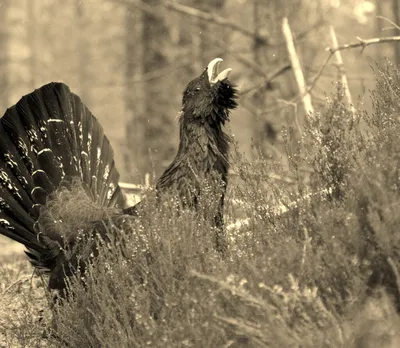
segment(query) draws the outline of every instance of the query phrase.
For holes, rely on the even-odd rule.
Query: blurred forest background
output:
[[[239,144],[240,151],[249,154],[252,142],[260,144],[266,155],[281,156],[284,147],[280,132],[283,126],[294,125],[301,127],[305,113],[299,105],[299,92],[289,65],[289,59],[282,31],[282,17],[288,17],[307,84],[312,82],[329,54],[325,48],[331,45],[328,26],[333,25],[340,44],[355,42],[357,35],[364,39],[397,34],[386,21],[376,16],[383,16],[400,24],[399,0],[260,0],[182,0],[178,2],[157,0],[0,0],[0,105],[3,110],[15,103],[23,95],[51,81],[63,81],[82,98],[92,112],[100,121],[113,145],[122,181],[141,183],[146,172],[157,177],[175,155],[178,138],[177,115],[180,109],[182,92],[189,80],[200,74],[211,59],[218,57],[224,58],[223,68],[233,67],[231,78],[241,90],[240,107],[231,117],[231,130]],[[361,54],[359,49],[341,51],[354,103],[365,103],[364,108],[369,109],[368,90],[374,86],[373,66],[387,57],[399,64],[400,60],[399,44],[371,45]],[[314,107],[322,106],[334,87],[334,83],[338,78],[338,69],[333,60],[323,71],[311,93]]]

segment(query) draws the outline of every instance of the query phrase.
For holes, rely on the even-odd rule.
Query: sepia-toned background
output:
[[[394,10],[397,1],[327,0],[292,0],[288,1],[236,0],[199,1],[119,0],[0,0],[0,105],[3,110],[15,103],[21,96],[50,81],[63,81],[82,98],[102,124],[115,149],[118,167],[124,181],[139,181],[147,171],[157,177],[174,155],[177,142],[176,116],[179,111],[181,94],[188,81],[200,73],[211,59],[219,56],[225,60],[223,67],[233,67],[231,79],[237,83],[242,91],[261,84],[269,74],[289,61],[281,28],[282,17],[287,16],[292,30],[307,82],[311,82],[327,56],[326,47],[330,45],[329,24],[334,26],[340,44],[356,41],[356,37],[367,38],[393,34],[392,30],[382,31],[389,23],[375,17],[380,14],[396,21]],[[251,139],[264,142],[268,152],[268,142],[278,143],[281,124],[292,124],[294,116],[302,120],[301,110],[289,103],[299,94],[291,73],[288,69],[268,85],[245,94],[240,101],[240,107],[234,114],[230,124],[243,152],[248,152]],[[372,66],[384,57],[398,59],[393,45],[387,44],[368,47],[361,56],[360,50],[343,51],[343,56],[353,98],[364,97],[366,90],[373,86]],[[331,64],[325,69],[312,94],[315,106],[328,95],[337,76],[337,68]]]
[[[172,1],[150,0],[0,0],[0,106],[3,110],[17,102],[21,96],[51,81],[64,81],[86,103],[94,115],[98,117],[114,147],[117,165],[124,182],[143,183],[145,174],[149,172],[151,180],[159,175],[174,156],[178,138],[176,117],[180,109],[181,94],[188,81],[201,73],[210,60],[216,57],[224,58],[223,68],[233,67],[231,78],[241,90],[240,107],[232,114],[230,126],[241,151],[249,155],[252,142],[261,144],[265,154],[279,159],[283,150],[281,127],[303,124],[305,114],[299,104],[299,92],[291,71],[285,42],[282,32],[282,17],[288,17],[307,84],[311,84],[328,56],[325,48],[331,45],[328,26],[333,25],[340,44],[354,42],[358,36],[364,39],[375,37],[395,35],[388,21],[376,16],[383,16],[400,24],[398,0],[377,1],[349,0],[190,0]],[[388,58],[400,62],[399,48],[392,44],[368,46],[362,53],[360,49],[342,51],[353,102],[369,108],[368,90],[374,86],[373,70],[376,63]],[[317,80],[311,94],[315,109],[324,104],[326,96],[330,95],[338,75],[338,69],[332,59]],[[277,77],[270,82],[270,76],[277,72]]]

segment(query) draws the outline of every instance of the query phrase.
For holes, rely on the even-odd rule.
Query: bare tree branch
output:
[[[339,74],[344,91],[344,93],[348,103],[348,105],[352,114],[353,120],[355,119],[355,109],[352,103],[352,99],[349,87],[342,57],[340,51],[336,51],[334,54],[336,58]],[[332,41],[333,47],[333,48],[337,48],[339,46],[335,31],[332,25],[330,27],[330,33]]]
[[[160,5],[166,8],[177,12],[183,14],[198,18],[202,20],[212,22],[216,24],[230,28],[241,33],[246,36],[256,40],[261,43],[267,44],[271,46],[279,46],[285,43],[271,43],[268,36],[264,34],[258,34],[222,17],[212,13],[208,13],[182,4],[165,0],[167,1],[161,1]],[[158,18],[163,17],[156,10],[155,8],[147,4],[145,0],[112,0],[115,2],[129,6],[135,7]],[[325,24],[325,21],[322,20],[315,23],[304,31],[296,35],[295,36],[295,40],[299,40],[307,36],[314,29]]]
[[[290,69],[291,69],[291,65],[288,63],[285,64],[279,67],[266,77],[266,79],[261,83],[244,90],[240,91],[240,96],[242,96],[269,85],[275,78],[281,75]]]
[[[300,267],[302,273],[303,273],[305,261],[306,259],[308,249],[309,249],[313,246],[311,245],[312,237],[309,237],[308,231],[306,227],[303,227],[304,235],[303,249],[301,262]]]
[[[392,26],[392,27],[382,29],[385,30],[389,30],[396,29],[400,30],[400,26],[393,21],[386,17],[378,15],[377,17],[376,15],[376,18],[385,20],[385,21],[389,22]]]
[[[315,86],[317,82],[321,76],[323,71],[328,64],[330,60],[333,55],[333,53],[331,53],[327,58],[325,62],[321,67],[312,81],[311,85],[308,87],[304,93],[309,94]],[[295,100],[301,100],[303,96],[301,93]]]
[[[218,45],[218,47],[221,47],[225,53],[228,53],[238,61],[248,68],[252,69],[254,72],[260,75],[265,78],[267,78],[267,75],[265,71],[257,64],[253,61],[243,56],[242,51],[240,53],[233,49],[223,41],[221,40],[213,40],[214,43]]]
[[[113,0],[113,2],[119,3],[124,5],[131,6],[135,7],[146,13],[151,15],[157,18],[161,18],[162,17],[157,11],[154,7],[146,3],[145,1],[141,0]]]
[[[191,65],[192,63],[191,59],[190,59],[189,55],[184,55],[180,61],[178,62],[174,62],[162,68],[158,69],[156,69],[148,73],[135,77],[131,80],[131,83],[134,84],[141,83],[157,79],[167,76],[181,69],[183,69]]]
[[[302,99],[304,107],[307,117],[311,117],[314,113],[314,109],[312,105],[311,97],[308,91],[307,93],[305,81],[298,56],[296,52],[293,40],[293,36],[290,27],[288,23],[288,19],[284,16],[282,23],[282,30],[286,41],[287,47],[288,52],[291,63],[292,68]]]
[[[362,51],[368,46],[374,44],[378,44],[392,42],[400,41],[400,36],[391,36],[393,37],[371,38],[373,39],[364,40],[358,37],[359,42],[355,43],[347,44],[341,46],[333,47],[329,47],[325,50],[329,52],[329,54],[324,64],[323,64],[314,78],[310,86],[306,90],[306,91],[299,95],[296,99],[297,101],[302,99],[304,95],[310,93],[315,86],[317,82],[321,76],[323,71],[336,51],[340,51],[342,50],[355,48],[362,47]]]
[[[172,10],[179,13],[198,18],[198,19],[214,23],[223,26],[230,28],[243,34],[244,35],[253,39],[255,38],[260,43],[266,44],[270,41],[267,35],[257,34],[233,22],[228,20],[221,16],[215,14],[202,11],[195,8],[174,2],[170,1],[161,1],[160,5],[167,9]],[[159,13],[155,9],[155,8],[147,4],[145,0],[114,0],[115,2],[123,4],[129,6],[133,6],[147,13],[151,14],[156,17],[161,17]]]
[[[306,29],[304,31],[294,35],[294,39],[296,42],[300,41],[304,39],[312,32],[316,29],[323,26],[327,24],[327,21],[323,19],[321,19]]]
[[[326,51],[328,51],[332,54],[338,51],[355,48],[361,47],[362,51],[361,52],[368,46],[374,44],[380,44],[384,43],[400,41],[400,36],[390,36],[392,37],[388,37],[374,38],[365,40],[359,37],[356,38],[359,42],[347,44],[333,48],[334,47],[328,47],[327,46]]]
[[[393,259],[389,256],[388,258],[387,256],[387,261],[392,269],[394,276],[395,274],[397,289],[398,293],[400,293],[400,275],[397,267],[396,264]]]
[[[253,32],[244,28],[241,26],[224,18],[213,13],[208,13],[188,6],[169,1],[161,1],[161,5],[168,9],[194,17],[198,18],[202,20],[210,22],[227,27],[239,32],[248,37],[252,38],[256,37],[256,40],[267,45],[268,41],[268,37],[264,35],[260,34],[257,35]],[[140,2],[144,2],[143,0]]]

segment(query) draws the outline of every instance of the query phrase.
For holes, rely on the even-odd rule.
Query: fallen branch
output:
[[[126,191],[136,192],[140,192],[142,193],[146,190],[150,188],[150,174],[148,173],[146,173],[144,179],[146,180],[145,181],[144,185],[140,184],[137,184],[122,182],[120,180],[119,185],[121,188],[122,189]]]
[[[314,198],[318,197],[325,200],[327,196],[332,193],[332,189],[324,189],[318,192],[308,193],[291,202],[285,203],[281,201],[276,204],[272,206],[259,207],[268,213],[267,214],[271,217],[275,216],[276,217],[281,216],[285,214],[293,209],[297,209],[301,204],[309,203],[310,204]],[[227,231],[237,230],[241,228],[249,225],[251,221],[250,218],[246,218],[242,219],[239,219],[231,223],[226,225]],[[241,200],[236,200],[234,203],[239,206],[246,207],[244,208],[251,206],[251,204]],[[305,239],[309,238],[305,235]]]

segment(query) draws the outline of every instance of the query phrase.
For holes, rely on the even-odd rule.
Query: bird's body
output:
[[[80,245],[100,230],[102,214],[87,214],[85,222],[61,231],[49,212],[54,213],[48,198],[57,193],[62,204],[75,206],[74,198],[64,202],[61,187],[83,186],[94,205],[109,209],[104,213],[114,221],[122,221],[125,215],[134,215],[137,207],[123,208],[123,196],[118,184],[119,176],[114,164],[112,148],[103,131],[102,127],[78,97],[72,93],[66,85],[59,83],[51,83],[25,96],[0,119],[0,233],[25,245],[31,262],[36,267],[49,273],[49,288],[63,290],[66,286],[65,278],[74,273],[77,267],[83,267],[89,256],[95,254],[95,246],[85,250]],[[156,185],[157,194],[161,199],[165,192],[176,191],[184,206],[196,209],[197,201],[203,180],[216,180],[222,182],[220,200],[212,222],[218,230],[216,244],[218,250],[224,251],[226,247],[223,238],[223,222],[222,213],[225,189],[227,185],[229,138],[221,129],[229,114],[229,110],[236,107],[236,89],[227,79],[230,68],[218,74],[218,66],[222,59],[214,59],[200,76],[189,83],[183,95],[180,123],[180,142],[178,152],[174,160],[161,176]],[[92,222],[87,217],[100,215],[100,220]],[[71,220],[80,220],[79,211]],[[69,217],[60,216],[60,221]]]

